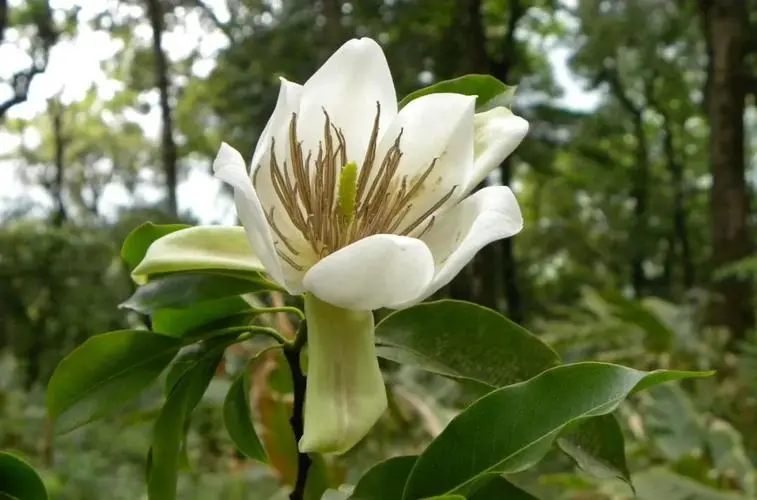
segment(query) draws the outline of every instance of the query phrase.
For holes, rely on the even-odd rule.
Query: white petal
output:
[[[379,129],[384,129],[397,115],[397,100],[391,73],[381,47],[371,38],[351,39],[340,47],[303,86],[298,126],[298,135],[306,150],[312,150],[315,158],[318,148],[318,142],[322,140],[325,120],[324,109],[328,112],[332,123],[343,131],[347,140],[347,160],[362,163],[371,133],[378,103],[381,111]]]
[[[459,195],[473,162],[473,124],[475,97],[448,93],[438,93],[424,96],[412,101],[400,111],[398,116],[382,139],[378,150],[377,161],[381,161],[402,131],[400,146],[402,156],[395,178],[399,180],[406,176],[408,189],[436,159],[434,166],[418,193],[411,201],[412,207],[404,219],[406,223],[411,223],[454,189],[454,195]],[[376,174],[378,170],[377,165],[371,173]]]
[[[485,112],[476,114],[474,119],[475,147],[475,162],[465,186],[465,193],[470,192],[482,181],[507,157],[512,153],[525,137],[529,129],[529,123],[524,119],[515,115],[508,109],[504,107],[498,107]]]
[[[291,82],[282,77],[280,80],[281,85],[276,105],[271,117],[262,132],[258,140],[251,162],[251,171],[254,172],[259,166],[261,161],[271,145],[271,138],[281,130],[284,126],[288,124],[293,113],[297,112],[299,108],[302,86],[296,83]],[[283,148],[286,144],[282,144],[278,146]]]
[[[464,200],[458,205],[439,215],[433,226],[422,238],[433,253],[437,271],[431,283],[416,302],[426,298],[451,281],[482,247],[492,242],[515,235],[522,229],[523,223],[521,212],[518,203],[509,187],[503,186],[491,186],[482,189]],[[415,303],[411,301],[395,306],[397,308],[406,307]]]
[[[231,185],[234,189],[234,197],[238,216],[243,225],[251,246],[273,280],[286,288],[292,294],[300,293],[300,284],[285,281],[281,265],[275,249],[269,228],[259,200],[251,181],[248,175],[243,158],[239,152],[227,144],[223,143],[214,162],[213,167],[215,176]]]
[[[414,299],[427,288],[434,275],[433,257],[426,244],[417,239],[395,235],[379,234],[365,238],[345,247],[326,257],[310,269],[304,277],[304,287],[322,300],[343,308],[358,310],[373,310]]]
[[[374,341],[374,320],[372,311],[357,311],[340,308],[324,302],[309,294],[305,294],[305,312],[308,329],[307,350],[308,357],[307,380],[304,414],[304,433],[298,445],[300,452],[343,453],[349,450],[367,434],[387,407],[386,389],[378,363]]]

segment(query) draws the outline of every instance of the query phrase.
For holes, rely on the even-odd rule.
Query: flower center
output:
[[[453,187],[421,214],[406,220],[417,195],[437,163],[437,157],[419,175],[396,175],[403,155],[400,147],[402,129],[382,158],[377,158],[380,106],[377,102],[377,109],[367,150],[361,166],[346,160],[346,139],[341,129],[334,125],[326,111],[323,138],[319,143],[315,159],[312,150],[305,153],[297,136],[297,114],[293,112],[289,125],[289,165],[286,160],[280,165],[275,153],[275,140],[271,140],[270,168],[274,191],[292,224],[310,245],[319,259],[358,240],[375,234],[422,235],[434,224],[434,213],[451,198],[457,186]],[[276,224],[274,211],[272,207],[266,214],[269,224],[282,244],[276,248],[280,256],[297,270],[304,270],[304,266],[297,262],[300,253]],[[255,176],[261,171],[258,167]]]

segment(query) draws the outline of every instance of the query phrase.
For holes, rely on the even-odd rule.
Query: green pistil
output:
[[[354,220],[356,209],[356,202],[358,175],[357,163],[350,162],[342,167],[339,181],[338,194],[338,208],[340,216],[345,224],[349,224]]]

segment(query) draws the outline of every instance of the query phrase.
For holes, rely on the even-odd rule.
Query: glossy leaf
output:
[[[255,429],[252,418],[249,398],[250,384],[248,366],[243,371],[232,384],[225,399],[223,409],[224,424],[230,437],[238,449],[250,459],[267,462],[267,458],[261,442]]]
[[[621,428],[613,414],[607,414],[588,419],[561,436],[557,441],[559,447],[567,454],[572,457],[580,468],[599,478],[617,477],[631,484],[631,479],[626,462],[624,437]]]
[[[186,423],[192,411],[199,402],[213,377],[222,355],[213,351],[201,362],[182,376],[167,399],[154,426],[147,478],[149,500],[172,500],[176,499],[177,478],[182,454],[181,449],[185,434]]]
[[[443,300],[435,302],[422,304],[390,314],[377,325],[376,334],[379,356],[397,362],[411,365],[458,380],[469,380],[496,388],[525,380],[559,363],[559,358],[553,350],[534,335],[496,312],[475,304],[452,300]]]
[[[141,330],[121,330],[91,337],[62,360],[53,374],[48,385],[46,398],[48,412],[59,432],[68,431],[107,414],[137,395],[158,377],[179,351],[180,342],[173,338]]]
[[[197,303],[232,296],[278,289],[279,287],[273,284],[261,275],[258,279],[244,279],[231,276],[208,274],[182,274],[164,276],[153,280],[138,288],[132,296],[119,306],[145,314],[151,314],[161,309],[170,308],[188,308]]]
[[[140,263],[151,244],[156,240],[166,235],[191,226],[184,224],[166,224],[158,225],[151,222],[145,222],[133,230],[125,239],[121,251],[121,257],[126,263],[129,269],[132,270]]]
[[[509,107],[516,88],[507,85],[490,75],[472,74],[449,80],[441,81],[413,92],[404,97],[399,104],[400,109],[413,100],[428,94],[439,93],[457,93],[467,95],[474,95],[478,97],[476,103],[476,110],[480,111],[499,106]]]
[[[0,498],[6,498],[14,500],[48,500],[48,495],[45,487],[40,477],[34,469],[22,459],[6,452],[0,452]]]
[[[242,227],[210,226],[196,226],[173,232],[157,240],[151,244],[141,262],[132,272],[132,277],[138,284],[143,284],[156,275],[180,272],[194,272],[203,271],[259,280],[264,268],[255,256]]]
[[[380,462],[364,473],[358,482],[350,498],[356,500],[395,500],[401,498],[408,476],[418,457],[414,456],[398,456]]]
[[[155,311],[152,316],[152,330],[174,337],[188,337],[205,333],[216,328],[243,324],[246,316],[237,314],[251,309],[249,305],[241,296],[232,296],[198,303],[189,308],[184,309],[168,308]]]
[[[456,493],[466,494],[473,491],[492,476],[524,470],[538,462],[550,448],[554,440],[566,426],[585,418],[610,413],[632,392],[672,380],[709,375],[704,373],[666,371],[644,372],[616,365],[597,363],[580,363],[555,367],[530,380],[493,391],[473,404],[452,420],[444,430],[419,457],[408,479],[403,496],[405,500],[443,494]]]

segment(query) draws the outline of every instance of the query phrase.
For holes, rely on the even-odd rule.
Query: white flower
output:
[[[303,86],[282,79],[277,105],[258,142],[249,173],[240,153],[223,143],[214,164],[215,175],[233,187],[237,211],[251,245],[270,277],[293,294],[306,294],[306,316],[309,326],[309,359],[305,414],[305,433],[299,444],[301,451],[344,452],[364,437],[386,407],[385,391],[374,350],[372,309],[404,308],[422,301],[449,282],[485,244],[517,234],[522,227],[521,210],[508,186],[489,186],[466,198],[467,194],[522,141],[529,123],[502,107],[475,115],[475,97],[449,93],[431,94],[415,99],[398,112],[393,82],[384,54],[376,42],[366,38],[348,41]]]

